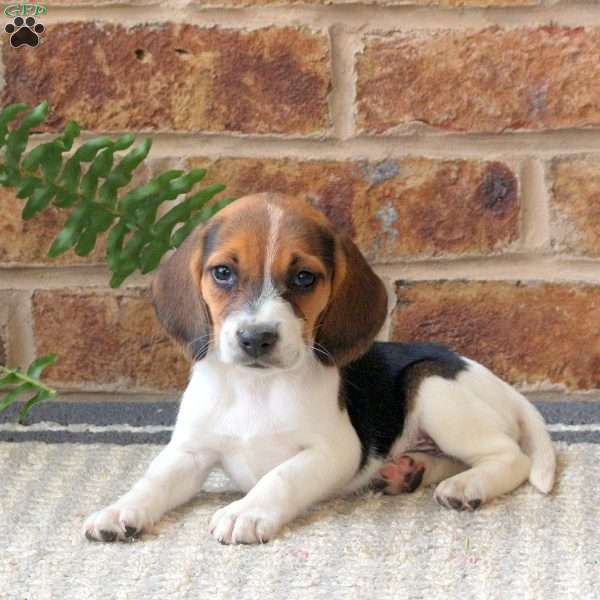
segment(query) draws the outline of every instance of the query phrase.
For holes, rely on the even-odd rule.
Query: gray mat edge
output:
[[[179,403],[173,401],[135,402],[104,402],[100,403],[55,401],[36,406],[24,425],[15,425],[16,418],[22,405],[19,402],[0,414],[0,442],[92,443],[107,443],[120,445],[135,444],[166,444],[170,438],[170,429],[174,424]],[[575,428],[571,430],[552,431],[552,439],[572,443],[600,443],[600,402],[577,400],[567,401],[533,401],[549,424]],[[583,431],[577,430],[577,426],[596,426]]]
[[[116,425],[128,425],[136,427],[151,426],[170,426],[174,424],[179,404],[177,401],[163,401],[141,402],[130,401],[116,402],[72,402],[55,401],[35,406],[25,424],[31,424],[48,422],[66,426],[80,424],[103,426]],[[595,423],[600,423],[600,402],[580,400],[564,401],[533,401],[534,405],[539,409],[548,424],[558,424],[573,425]],[[0,414],[0,423],[14,423],[23,403],[15,403]]]

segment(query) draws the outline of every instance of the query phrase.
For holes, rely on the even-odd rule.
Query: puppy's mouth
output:
[[[274,362],[262,360],[254,360],[248,362],[238,363],[239,366],[250,369],[255,370],[278,370],[284,367],[278,362]]]
[[[251,369],[263,369],[276,368],[280,365],[268,361],[257,359],[247,361],[236,361],[239,366]]]

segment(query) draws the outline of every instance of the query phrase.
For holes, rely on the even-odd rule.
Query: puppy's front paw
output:
[[[144,510],[131,507],[119,507],[113,505],[92,514],[86,519],[83,528],[83,532],[86,538],[92,541],[112,542],[117,540],[126,541],[132,541],[141,535],[142,531],[151,525]]]
[[[275,534],[281,525],[276,513],[272,510],[257,506],[250,505],[243,499],[232,503],[216,512],[211,519],[210,530],[211,534],[222,544],[251,544],[268,542]]]

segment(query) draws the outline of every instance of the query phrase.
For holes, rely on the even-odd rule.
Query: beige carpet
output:
[[[552,497],[543,497],[528,485],[473,514],[449,512],[435,505],[428,490],[404,497],[384,497],[372,494],[325,503],[282,532],[276,540],[264,546],[221,546],[210,537],[206,526],[213,511],[237,496],[224,490],[227,484],[222,474],[213,476],[202,494],[189,505],[163,519],[158,532],[132,544],[92,544],[79,535],[84,516],[118,496],[142,472],[159,447],[148,445],[131,446],[28,443],[0,444],[0,599],[45,600],[225,598],[337,599],[454,599],[600,599],[600,444],[560,445],[560,478]]]

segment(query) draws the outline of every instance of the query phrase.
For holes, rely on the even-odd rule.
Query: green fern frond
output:
[[[126,134],[114,139],[107,136],[96,137],[83,143],[67,158],[80,132],[80,126],[72,120],[52,141],[41,143],[25,153],[31,132],[46,120],[49,108],[47,102],[43,102],[27,113],[17,126],[8,128],[28,107],[23,104],[9,105],[0,114],[0,186],[16,188],[18,197],[24,200],[22,219],[31,219],[52,204],[68,213],[65,224],[51,245],[47,256],[55,258],[71,249],[79,256],[87,256],[94,250],[99,236],[106,234],[108,239],[106,261],[111,273],[111,287],[118,287],[134,272],[148,273],[157,267],[164,254],[179,245],[195,227],[234,199],[228,197],[211,204],[211,200],[226,188],[219,183],[197,190],[197,185],[206,175],[204,168],[187,171],[173,170],[162,173],[119,197],[119,191],[131,182],[135,171],[146,158],[153,143],[149,138],[134,146],[135,136]],[[159,215],[161,206],[184,195],[188,195],[163,215]]]
[[[52,141],[40,143],[26,152],[31,133],[46,120],[49,110],[48,102],[43,102],[24,115],[29,108],[26,104],[12,104],[0,112],[0,185],[15,189],[17,197],[24,201],[22,216],[25,221],[31,219],[51,205],[63,210],[67,217],[63,229],[58,233],[49,250],[48,257],[55,258],[71,249],[79,256],[87,256],[93,251],[100,235],[106,235],[106,262],[111,273],[110,287],[119,287],[133,272],[149,273],[157,267],[165,253],[179,246],[194,228],[234,200],[231,196],[210,202],[226,188],[219,183],[196,189],[207,173],[204,169],[166,171],[121,195],[122,189],[131,183],[135,171],[148,156],[153,141],[146,139],[134,146],[135,138],[131,133],[115,138],[100,136],[86,141],[73,151],[74,145],[80,133],[80,126],[72,120]],[[0,389],[10,387],[10,391],[0,400],[0,412],[24,395],[34,393],[25,403],[19,415],[19,421],[23,420],[34,405],[56,395],[56,391],[38,381],[43,369],[57,360],[53,353],[35,360],[26,373],[0,365]],[[183,195],[183,199],[165,211],[161,211],[163,204],[173,202]]]
[[[57,392],[44,384],[39,380],[45,368],[56,362],[57,358],[56,354],[49,354],[40,357],[31,363],[26,373],[22,373],[19,369],[10,369],[0,365],[0,389],[8,387],[13,388],[0,399],[0,411],[5,410],[24,395],[30,396],[21,409],[18,416],[18,422],[22,423],[28,414],[32,407],[41,402],[55,396]]]

